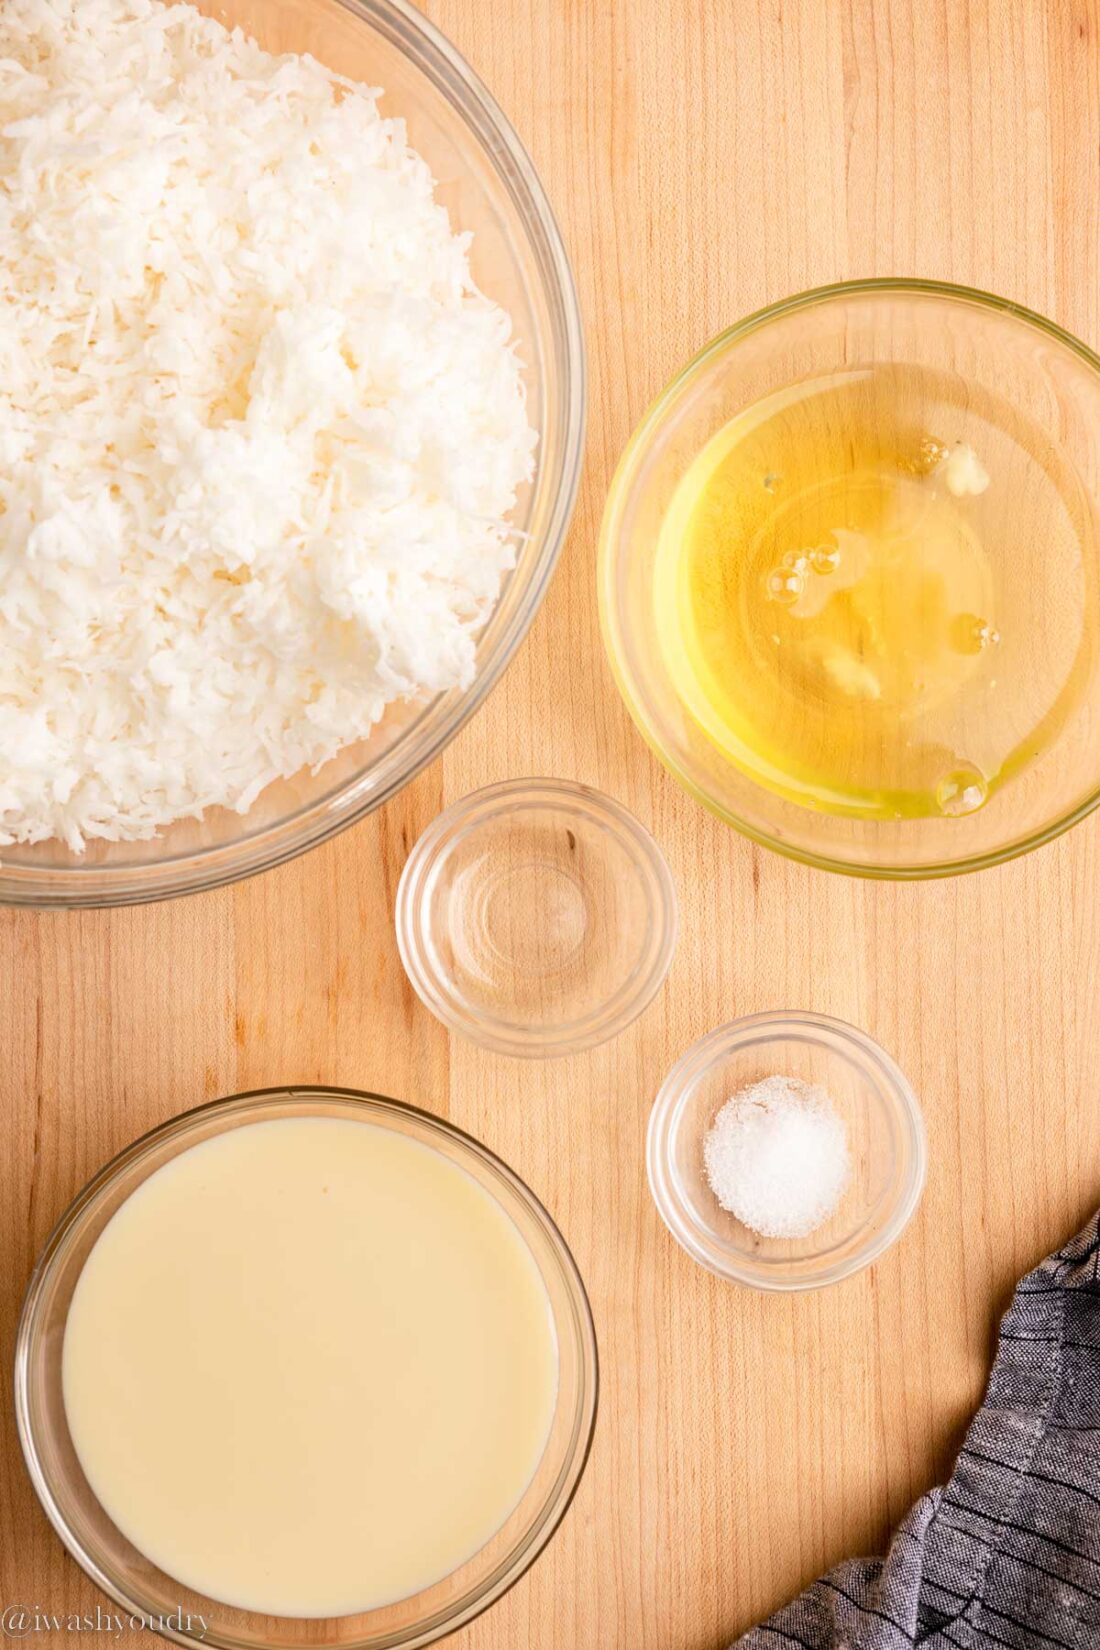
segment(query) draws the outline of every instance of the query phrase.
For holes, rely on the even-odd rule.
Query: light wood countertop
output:
[[[234,888],[149,908],[69,915],[0,912],[0,1366],[8,1383],[19,1299],[40,1244],[67,1201],[102,1162],[142,1130],[207,1097],[292,1080],[375,1088],[449,1116],[500,1152],[544,1199],[568,1236],[590,1288],[602,1349],[602,1404],[594,1452],[575,1504],[549,1550],[506,1598],[453,1642],[476,1650],[715,1650],[841,1556],[880,1549],[910,1501],[945,1474],[984,1384],[997,1317],[1016,1278],[1100,1205],[1100,816],[1033,856],[994,872],[925,887],[874,885],[811,872],[754,848],[694,806],[652,760],[616,695],[600,646],[594,588],[595,542],[610,471],[644,406],[695,348],[734,319],[791,291],[856,274],[918,274],[969,282],[1030,304],[1100,346],[1100,10],[1092,0],[430,0],[427,10],[487,81],[527,144],[555,205],[575,264],[591,358],[586,480],[559,572],[529,638],[487,705],[438,762],[390,806],[311,855]],[[577,777],[607,790],[635,811],[664,845],[682,895],[682,940],[663,995],[620,1040],[588,1056],[543,1064],[497,1059],[449,1038],[413,997],[398,960],[390,914],[407,847],[445,803],[490,780],[526,773]],[[647,1110],[667,1067],[693,1038],[734,1015],[786,1005],[812,1007],[859,1023],[894,1053],[924,1101],[931,1166],[922,1211],[900,1244],[873,1271],[817,1296],[769,1299],[726,1286],[695,1267],[662,1227],[647,1191],[643,1155]],[[95,1607],[97,1596],[54,1537],[25,1477],[7,1400],[0,1451],[0,1600],[62,1613]]]

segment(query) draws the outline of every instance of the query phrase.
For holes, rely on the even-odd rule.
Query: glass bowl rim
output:
[[[698,1265],[724,1280],[766,1293],[799,1293],[819,1289],[854,1276],[880,1258],[899,1238],[920,1205],[927,1173],[927,1139],[921,1107],[910,1082],[891,1055],[873,1037],[851,1022],[813,1010],[766,1010],[733,1019],[699,1037],[677,1059],[664,1078],[653,1103],[647,1128],[646,1167],[651,1193],[658,1212],[673,1238]],[[698,1240],[690,1202],[672,1191],[670,1138],[683,1104],[717,1053],[728,1054],[764,1029],[779,1037],[792,1032],[823,1047],[815,1032],[826,1032],[857,1049],[863,1063],[872,1065],[885,1080],[891,1109],[910,1148],[910,1170],[883,1225],[873,1237],[853,1254],[812,1276],[765,1273],[739,1261],[730,1250],[722,1262]]]
[[[571,1447],[530,1528],[482,1582],[423,1622],[379,1637],[346,1641],[338,1650],[416,1650],[464,1627],[511,1590],[544,1551],[565,1518],[585,1474],[594,1441],[600,1394],[599,1348],[591,1304],[581,1271],[559,1226],[536,1193],[496,1152],[460,1126],[423,1108],[377,1092],[334,1085],[294,1083],[249,1090],[203,1102],[148,1129],[111,1157],[72,1198],[46,1237],[27,1284],[18,1321],[13,1364],[15,1422],[24,1463],[39,1502],[61,1543],[95,1585],[137,1617],[150,1615],[83,1547],[60,1509],[41,1459],[31,1418],[28,1379],[31,1357],[42,1329],[36,1318],[43,1291],[74,1227],[126,1169],[140,1163],[160,1145],[196,1131],[204,1121],[284,1102],[291,1113],[300,1101],[333,1099],[367,1113],[404,1115],[463,1148],[521,1199],[545,1234],[563,1280],[577,1330],[579,1377]],[[195,1636],[158,1623],[158,1633],[189,1650],[194,1650]],[[207,1632],[201,1641],[212,1646],[239,1645],[246,1641]]]
[[[919,865],[868,864],[804,848],[749,822],[698,784],[652,726],[623,662],[617,642],[619,631],[614,577],[621,559],[616,550],[624,505],[640,466],[673,402],[715,361],[744,338],[785,315],[859,295],[928,296],[1003,314],[1048,336],[1074,354],[1100,379],[1100,355],[1062,326],[1030,308],[977,287],[933,279],[888,276],[850,279],[809,288],[758,308],[712,337],[689,359],[650,402],[624,448],[610,482],[599,534],[597,569],[599,621],[609,668],[632,720],[655,757],[683,789],[706,810],[756,844],[812,868],[870,880],[914,882],[958,876],[1004,864],[1050,842],[1072,828],[1100,806],[1100,784],[1072,809],[1038,830],[980,854]]]
[[[361,794],[376,765],[371,763],[322,796],[254,833],[227,842],[118,866],[7,867],[0,848],[0,906],[64,909],[110,908],[165,900],[229,885],[271,869],[317,847],[387,803],[435,759],[482,706],[517,652],[539,611],[560,558],[578,494],[583,465],[587,403],[587,363],[579,301],[569,257],[549,198],[523,142],[486,85],[448,38],[408,0],[336,0],[357,21],[379,31],[423,73],[437,95],[450,103],[486,156],[500,187],[511,199],[534,246],[541,289],[561,351],[560,474],[550,505],[547,530],[529,565],[524,595],[469,688],[433,697],[420,708],[378,762],[389,766],[382,784]],[[437,727],[426,739],[423,723],[442,705]]]
[[[678,943],[680,923],[678,891],[665,855],[652,832],[616,798],[583,782],[560,778],[528,776],[495,782],[463,795],[440,812],[413,843],[399,880],[394,917],[399,952],[404,971],[422,1003],[444,1026],[480,1046],[514,1058],[547,1059],[585,1052],[619,1036],[647,1009],[666,979]],[[605,824],[621,840],[628,840],[647,875],[661,929],[650,964],[632,991],[613,994],[602,1007],[619,1006],[611,1021],[601,1022],[595,1013],[542,1030],[537,1041],[521,1035],[517,1023],[499,1018],[479,1024],[454,1006],[454,995],[438,988],[439,974],[426,965],[423,920],[424,879],[438,862],[439,849],[454,845],[447,840],[466,826],[476,829],[492,819],[495,807],[511,800],[521,807],[572,807]]]

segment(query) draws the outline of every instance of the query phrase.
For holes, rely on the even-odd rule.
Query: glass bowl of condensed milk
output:
[[[229,1649],[339,1645],[357,1649],[424,1645],[469,1622],[518,1579],[550,1539],[577,1488],[590,1447],[597,1401],[597,1350],[591,1313],[579,1271],[550,1216],[527,1186],[485,1147],[442,1119],[382,1096],[328,1088],[289,1088],[238,1095],[183,1114],[130,1145],[79,1194],[51,1235],[29,1285],[16,1347],[16,1415],[28,1471],[58,1535],[89,1576],[133,1617],[176,1641]]]

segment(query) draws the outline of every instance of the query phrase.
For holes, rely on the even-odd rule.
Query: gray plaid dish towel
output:
[[[1100,1650],[1100,1218],[1021,1281],[1001,1327],[998,1349],[984,1400],[968,1431],[949,1483],[920,1499],[896,1534],[886,1559],[845,1562],[776,1615],[737,1641],[732,1650],[899,1650],[918,1645],[934,1650]]]

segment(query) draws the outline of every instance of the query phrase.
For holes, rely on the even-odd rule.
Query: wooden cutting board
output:
[[[207,1097],[297,1079],[375,1088],[448,1115],[499,1151],[547,1202],[572,1244],[591,1291],[604,1356],[601,1415],[590,1469],[562,1530],[528,1577],[456,1641],[473,1650],[712,1650],[841,1556],[880,1548],[909,1502],[947,1472],[986,1375],[996,1322],[1015,1278],[1100,1205],[1100,816],[1021,863],[943,885],[882,887],[810,872],[749,846],[690,803],[652,760],[619,703],[600,649],[594,594],[595,535],[612,466],[646,403],[699,344],[739,316],[796,289],[859,274],[918,274],[973,283],[1030,304],[1100,346],[1100,8],[1091,0],[430,0],[427,10],[485,78],[526,141],[559,213],[575,264],[590,347],[591,389],[586,481],[559,573],[530,637],[489,703],[438,763],[389,807],[312,855],[235,888],[148,909],[71,915],[0,912],[0,1365],[9,1371],[19,1298],[46,1231],[86,1177],[138,1132]],[[390,914],[406,849],[445,803],[488,781],[527,772],[577,777],[608,790],[637,812],[665,846],[682,894],[684,933],[663,996],[621,1040],[584,1058],[528,1066],[452,1043],[411,994],[397,958]],[[650,1203],[642,1162],[646,1114],[665,1070],[690,1040],[733,1015],[780,1006],[812,1007],[858,1022],[893,1051],[924,1100],[931,1165],[922,1212],[900,1245],[870,1273],[818,1296],[775,1300],[737,1291],[702,1273],[670,1240]],[[6,1399],[0,1443],[0,1601],[59,1613],[95,1607],[96,1595],[53,1536],[24,1476]]]

